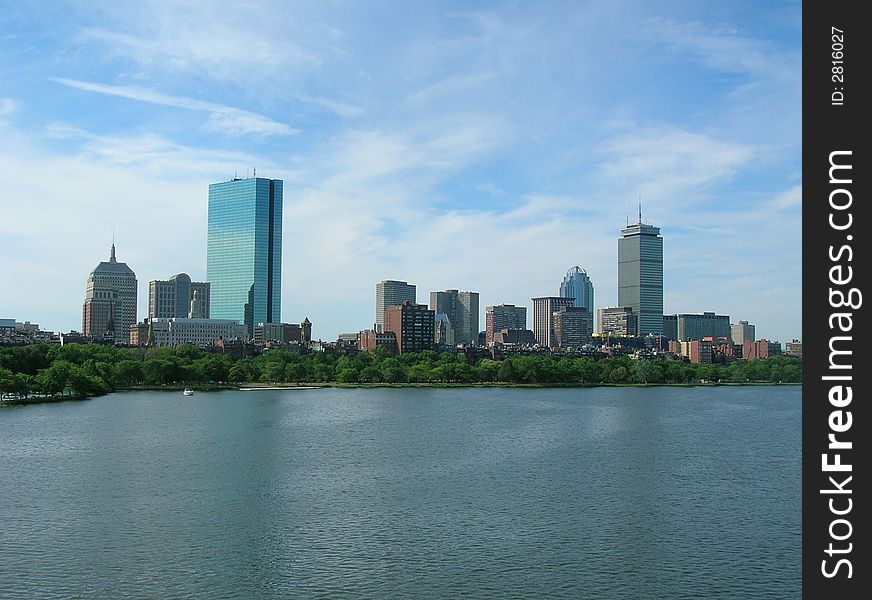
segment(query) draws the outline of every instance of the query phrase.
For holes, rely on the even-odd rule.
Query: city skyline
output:
[[[513,304],[530,308],[532,297],[557,295],[560,276],[575,264],[584,267],[596,289],[596,308],[618,306],[615,240],[642,196],[645,220],[660,227],[664,241],[664,314],[712,312],[757,325],[757,337],[786,341],[801,337],[800,216],[800,3],[732,3],[715,8],[674,3],[601,5],[575,2],[493,9],[483,3],[422,3],[413,14],[400,3],[367,7],[303,4],[291,15],[276,6],[119,4],[110,6],[65,5],[65,20],[53,23],[43,7],[10,7],[1,18],[0,54],[7,64],[0,90],[1,207],[10,232],[0,267],[17,284],[0,289],[0,315],[61,332],[79,328],[85,276],[106,253],[114,231],[119,254],[143,283],[185,271],[196,281],[206,281],[207,184],[256,173],[285,181],[282,315],[308,315],[323,340],[371,326],[373,284],[392,277],[416,285],[420,304],[432,290],[463,289],[480,292],[479,324],[486,305]],[[147,290],[139,289],[137,313],[147,314]]]

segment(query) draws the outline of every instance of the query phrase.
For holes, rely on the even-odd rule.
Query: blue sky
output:
[[[283,322],[313,321],[313,336],[327,340],[372,326],[376,281],[401,278],[417,285],[419,301],[426,302],[429,291],[452,288],[479,291],[481,308],[499,302],[530,306],[532,296],[556,294],[565,271],[578,264],[592,276],[598,307],[617,305],[617,237],[642,200],[644,220],[660,227],[664,238],[665,313],[713,311],[757,324],[757,336],[783,341],[801,337],[801,2],[184,2],[0,2],[0,215],[2,230],[0,317],[28,320],[55,331],[80,330],[86,278],[99,261],[107,259],[114,229],[118,258],[131,265],[139,280],[139,319],[147,313],[147,282],[183,272],[204,281],[208,184],[248,174],[284,179]]]

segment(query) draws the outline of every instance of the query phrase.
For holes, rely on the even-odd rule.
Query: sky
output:
[[[644,222],[660,227],[664,242],[664,313],[714,312],[755,324],[757,337],[786,342],[801,337],[801,2],[473,1],[153,1],[23,2],[0,0],[0,317],[38,323],[48,331],[80,331],[87,276],[116,244],[118,260],[129,264],[138,278],[138,320],[147,315],[148,282],[186,272],[196,281],[205,281],[208,184],[253,175],[284,180],[282,321],[313,321],[313,338],[326,340],[373,326],[376,285],[382,279],[399,279],[417,285],[418,301],[427,303],[430,291],[452,289],[479,291],[482,329],[485,306],[504,303],[529,307],[534,296],[557,295],[565,272],[576,264],[589,272],[598,308],[617,305],[617,240],[627,221],[636,222],[640,200]]]

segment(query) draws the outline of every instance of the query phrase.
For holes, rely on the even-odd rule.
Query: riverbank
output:
[[[169,392],[181,392],[188,387],[196,392],[276,390],[305,390],[323,388],[351,388],[356,389],[379,388],[527,388],[531,389],[546,388],[599,388],[604,387],[619,388],[626,387],[630,388],[695,387],[801,386],[801,383],[759,382],[698,382],[676,383],[599,383],[595,384],[577,383],[527,383],[505,382],[414,382],[392,383],[379,382],[367,383],[363,382],[351,383],[334,382],[300,383],[276,383],[251,382],[239,384],[201,384],[197,385],[185,384],[145,385],[127,386],[110,392],[160,391]],[[15,398],[5,397],[0,400],[0,406],[10,406],[87,400],[91,397],[61,396],[33,396],[25,398]]]

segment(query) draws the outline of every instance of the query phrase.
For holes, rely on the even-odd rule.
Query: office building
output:
[[[618,241],[618,306],[630,307],[638,317],[639,336],[661,336],[663,327],[663,242],[659,228],[643,223],[640,209],[639,222],[628,226],[621,231],[622,236]]]
[[[206,282],[192,282],[191,277],[184,273],[180,273],[165,281],[157,280],[149,282],[148,318],[209,318],[210,284]]]
[[[667,339],[677,339],[678,341],[699,340],[706,338],[730,338],[731,334],[730,317],[725,315],[717,315],[712,312],[705,312],[701,314],[681,314],[675,315],[676,337]],[[664,325],[667,320],[664,316]]]
[[[385,312],[384,328],[386,332],[393,332],[396,338],[398,353],[415,352],[434,349],[434,339],[435,317],[434,311],[429,309],[426,305],[406,301],[399,305],[389,306]]]
[[[479,332],[479,294],[474,292],[451,290],[430,292],[429,308],[437,314],[444,314],[448,318],[454,333],[454,344],[476,344]]]
[[[586,271],[577,266],[568,270],[560,286],[559,297],[574,298],[575,302],[574,306],[587,309],[590,314],[594,315],[594,287]]]
[[[557,346],[557,343],[554,332],[554,313],[558,311],[561,307],[569,307],[574,306],[575,298],[551,297],[539,297],[537,298],[532,298],[533,304],[533,330],[537,343],[541,346],[552,348]]]
[[[527,311],[526,307],[522,307],[509,304],[500,304],[486,307],[486,315],[485,342],[488,347],[494,344],[496,332],[504,330],[526,330],[526,315]]]
[[[739,323],[730,325],[730,336],[735,344],[743,346],[746,341],[755,342],[755,325],[748,324],[748,321],[739,321]]]
[[[403,281],[391,280],[384,280],[376,284],[376,298],[375,331],[380,332],[385,331],[384,326],[385,312],[389,306],[402,305],[405,301],[414,304],[417,302],[416,291],[416,286]]]
[[[135,274],[127,264],[117,261],[114,241],[111,248],[109,261],[101,261],[89,275],[86,286],[86,297],[83,307],[83,335],[94,337],[111,337],[117,341],[127,343],[130,333],[130,328],[137,322],[137,282]]]
[[[561,306],[553,315],[554,342],[556,347],[577,349],[590,343],[593,332],[593,315],[585,308],[574,306]]]
[[[213,318],[234,320],[244,324],[252,337],[256,323],[281,323],[282,225],[283,181],[262,178],[236,179],[209,185],[207,247],[207,280],[211,287],[210,312]]]
[[[597,330],[601,335],[607,336],[634,337],[638,335],[637,317],[633,312],[632,307],[609,307],[601,309],[597,309]]]

